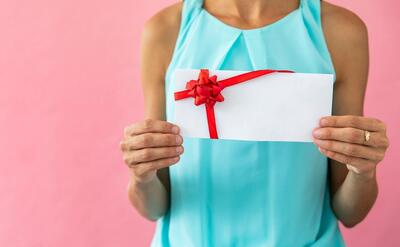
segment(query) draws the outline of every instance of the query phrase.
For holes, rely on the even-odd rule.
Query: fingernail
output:
[[[321,140],[319,139],[313,139],[314,143],[316,144],[320,144],[321,142]]]
[[[181,153],[183,150],[184,149],[180,146],[176,148],[176,152],[178,153]]]
[[[313,133],[314,137],[320,138],[322,135],[322,131],[319,129],[316,130],[315,129]]]
[[[179,128],[177,126],[173,126],[172,128],[172,132],[175,133],[179,133]]]
[[[180,144],[182,142],[182,138],[180,136],[176,136],[176,144]]]
[[[323,117],[320,121],[320,125],[327,125],[328,123],[328,119],[324,118]]]

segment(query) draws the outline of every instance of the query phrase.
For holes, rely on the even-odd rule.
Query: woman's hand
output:
[[[347,115],[345,116],[331,116],[320,118],[320,126],[313,131],[314,142],[322,153],[328,157],[341,163],[346,164],[348,169],[362,176],[371,177],[375,172],[376,165],[383,160],[386,151],[389,145],[388,137],[386,135],[386,126],[381,120],[358,116]]]
[[[135,123],[124,128],[124,138],[120,143],[120,147],[123,152],[123,160],[131,170],[136,182],[141,182],[145,183],[153,180],[156,176],[156,171],[161,168],[170,166],[178,162],[181,154],[183,153],[183,138],[179,134],[179,127],[169,122],[158,120],[146,119],[146,120]]]

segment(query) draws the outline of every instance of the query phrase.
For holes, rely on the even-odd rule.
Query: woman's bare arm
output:
[[[337,79],[335,83],[333,106],[333,115],[348,115],[363,116],[363,111],[364,97],[367,83],[369,59],[368,50],[368,40],[367,29],[364,23],[353,13],[343,8],[323,2],[322,3],[322,23],[324,28],[324,32],[333,61],[336,72]],[[367,176],[360,176],[350,170],[350,173],[344,164],[330,158],[330,173],[332,200],[332,206],[335,213],[339,220],[347,227],[351,227],[357,224],[366,216],[376,200],[378,188],[374,172]]]
[[[165,95],[164,79],[166,70],[171,59],[179,29],[182,4],[177,3],[160,11],[146,22],[145,26],[142,33],[141,46],[141,79],[145,102],[145,118],[146,120],[136,125],[137,130],[139,125],[143,128],[156,128],[167,134],[171,126],[165,124],[160,121],[151,121],[154,120],[165,120]],[[169,206],[169,194],[170,188],[168,166],[177,162],[179,160],[170,160],[163,163],[162,168],[156,170],[156,178],[148,181],[138,181],[137,170],[131,169],[132,175],[128,187],[128,195],[132,204],[138,211],[142,215],[150,220],[155,220],[165,214]]]

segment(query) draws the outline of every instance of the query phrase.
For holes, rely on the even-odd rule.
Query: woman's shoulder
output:
[[[173,29],[179,28],[180,21],[183,4],[182,2],[178,2],[178,3],[173,4],[163,8],[157,12],[147,20],[146,21],[144,27],[144,31],[161,34],[159,33],[170,31]]]
[[[141,37],[142,41],[142,45],[147,46],[159,51],[158,54],[162,56],[165,56],[167,60],[172,54],[174,47],[179,31],[181,19],[181,14],[183,5],[182,1],[165,7],[157,12],[146,21],[143,28]]]
[[[367,34],[367,29],[366,25],[362,19],[358,15],[352,11],[343,7],[336,5],[330,3],[325,1],[321,1],[321,17],[322,23],[324,30],[327,34],[335,37],[340,38],[348,42],[356,42],[365,39]]]
[[[360,65],[360,67],[366,67],[368,63],[368,33],[366,25],[362,19],[356,14],[350,10],[321,0],[321,19],[323,30],[329,51],[333,61],[336,72],[337,78],[347,77],[348,74],[355,72],[349,71],[352,67],[351,63],[355,63]]]

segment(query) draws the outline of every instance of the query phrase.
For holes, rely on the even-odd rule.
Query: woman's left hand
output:
[[[321,118],[319,125],[313,132],[314,142],[318,147],[321,153],[332,159],[347,165],[347,168],[355,173],[369,177],[375,173],[376,165],[383,160],[386,151],[389,145],[389,141],[386,132],[386,124],[378,119],[349,115],[343,116],[329,116]]]

